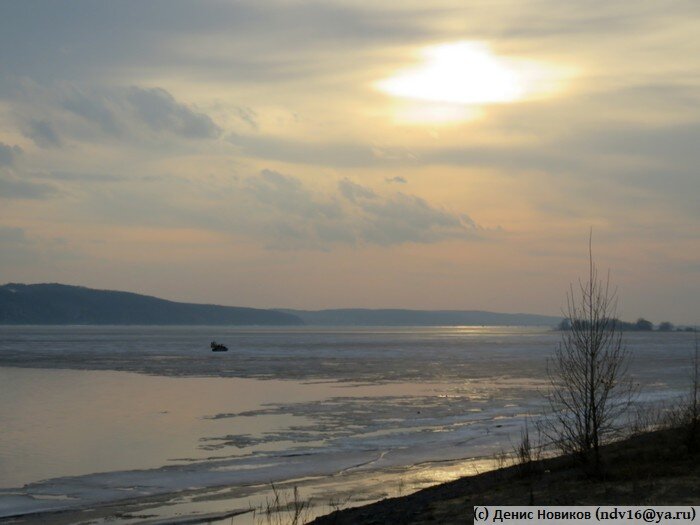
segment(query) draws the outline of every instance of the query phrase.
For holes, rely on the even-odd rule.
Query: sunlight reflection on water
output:
[[[36,508],[66,504],[67,493],[84,503],[218,485],[242,486],[253,483],[346,473],[331,484],[341,493],[343,483],[366,485],[369,471],[374,479],[402,469],[414,487],[456,477],[475,462],[454,459],[484,457],[510,445],[528,414],[538,414],[543,402],[545,364],[560,335],[544,329],[503,327],[309,328],[262,329],[205,327],[0,327],[0,487],[30,487],[0,490],[0,509]],[[643,386],[644,399],[658,399],[683,389],[691,344],[687,334],[628,334],[627,341],[635,359],[632,371]],[[225,342],[231,350],[225,355],[212,355],[205,346],[212,337]],[[44,479],[95,473],[104,474],[37,483]],[[413,465],[431,461],[450,462],[415,470]]]

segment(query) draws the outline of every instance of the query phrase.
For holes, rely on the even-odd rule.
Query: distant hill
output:
[[[167,325],[302,325],[303,321],[293,314],[272,310],[174,302],[154,297],[125,292],[98,290],[82,287],[57,284],[36,284],[30,285],[9,283],[0,287],[0,324],[64,324]]]
[[[470,326],[490,325],[547,326],[556,327],[561,321],[562,317],[516,313],[498,313],[482,311],[434,310],[436,311],[397,309],[335,309],[315,311],[284,309],[279,311],[298,316],[306,325],[365,326]]]
[[[271,310],[176,302],[128,292],[100,290],[59,284],[10,284],[0,286],[0,324],[75,324],[98,325],[102,324],[127,325],[274,325],[367,326],[472,326],[487,325],[556,326],[562,321],[561,317],[517,313],[513,314],[481,311],[382,309],[334,309],[314,311],[286,309]]]

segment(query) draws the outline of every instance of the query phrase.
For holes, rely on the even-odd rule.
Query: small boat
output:
[[[228,351],[228,349],[225,345],[212,341],[210,345],[212,351],[215,352],[221,352]]]

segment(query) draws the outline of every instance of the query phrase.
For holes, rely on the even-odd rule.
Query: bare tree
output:
[[[619,417],[630,404],[633,392],[632,382],[628,380],[628,370],[630,355],[624,344],[621,331],[617,325],[617,302],[616,291],[610,288],[609,274],[604,281],[600,279],[592,255],[591,238],[589,238],[589,273],[587,281],[580,281],[577,290],[571,285],[567,297],[565,316],[568,328],[562,331],[562,339],[547,367],[550,386],[548,396],[553,416],[549,430],[550,436],[564,453],[576,453],[585,461],[592,459],[595,470],[599,472],[601,465],[600,447],[606,437],[617,428]]]

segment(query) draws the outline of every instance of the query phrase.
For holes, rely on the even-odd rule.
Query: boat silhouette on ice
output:
[[[217,341],[212,341],[210,345],[212,351],[215,352],[223,352],[228,351],[228,349],[225,345],[215,342]]]

